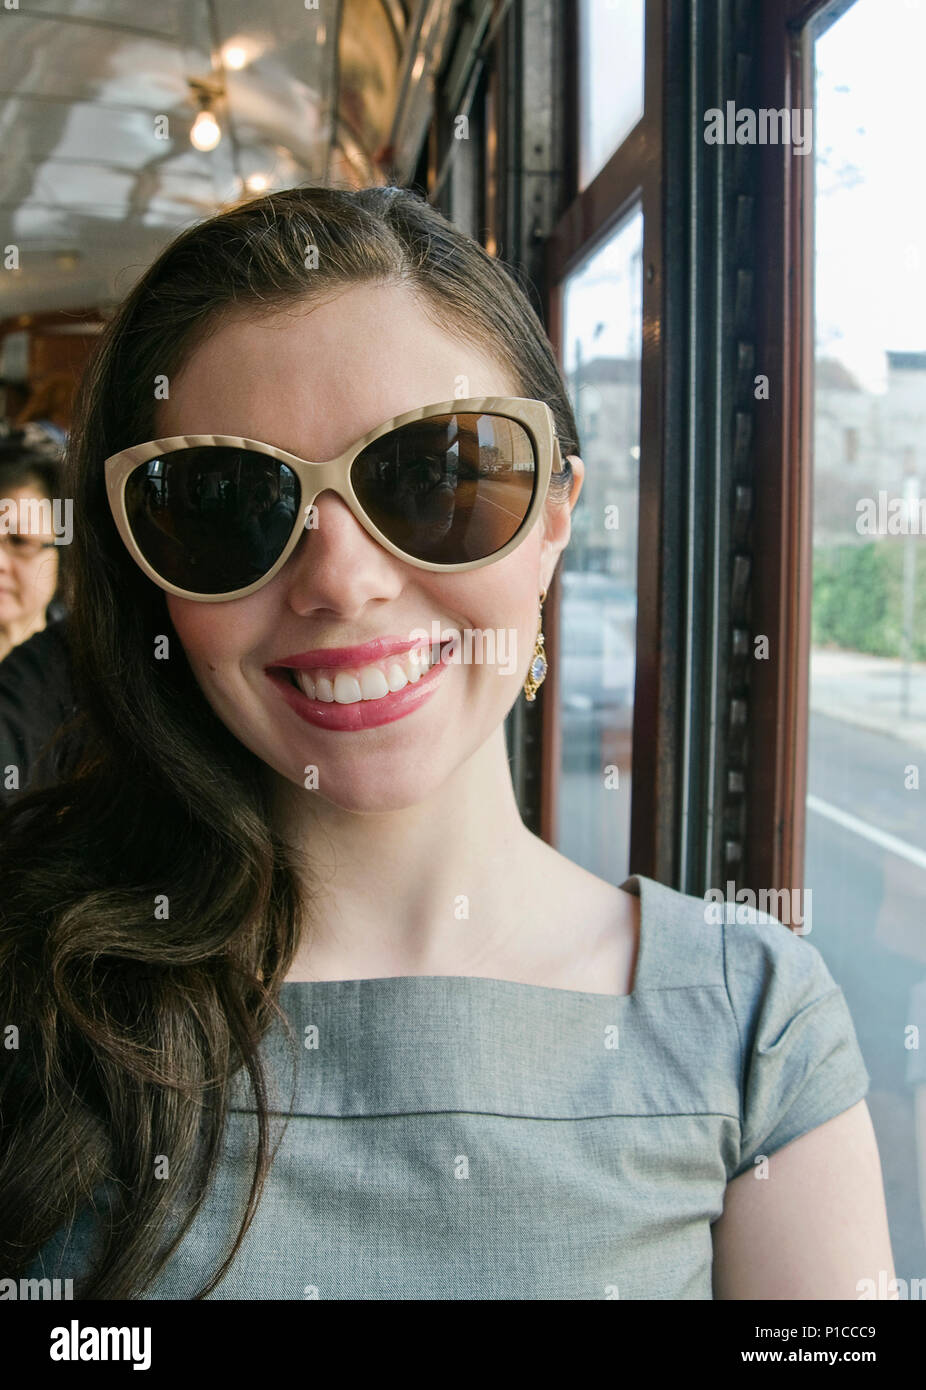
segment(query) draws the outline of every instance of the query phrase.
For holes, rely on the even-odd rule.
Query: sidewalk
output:
[[[913,663],[909,670],[909,695],[906,708],[904,702],[904,665],[900,660],[844,651],[812,648],[810,667],[810,711],[893,737],[915,747],[926,749],[926,662]]]

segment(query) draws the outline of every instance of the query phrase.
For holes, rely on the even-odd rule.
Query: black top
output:
[[[67,622],[60,620],[47,623],[44,629],[13,649],[0,663],[0,804],[9,804],[40,772],[40,755],[47,743],[76,710],[67,638]],[[60,770],[64,755],[63,747],[50,754],[50,770]],[[18,767],[18,789],[8,788],[10,765]]]

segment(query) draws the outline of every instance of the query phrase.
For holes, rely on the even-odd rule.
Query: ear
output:
[[[567,504],[546,503],[544,515],[544,533],[541,556],[541,587],[548,591],[560,554],[568,543],[571,535],[571,514],[580,495],[584,479],[584,465],[580,456],[570,455],[568,459],[572,469],[572,488]]]

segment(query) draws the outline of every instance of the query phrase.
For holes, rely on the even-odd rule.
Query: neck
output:
[[[409,807],[377,813],[352,813],[278,776],[273,785],[274,819],[285,840],[304,855],[308,870],[302,878],[308,924],[289,978],[316,979],[364,978],[385,974],[473,974],[481,962],[515,950],[531,927],[525,906],[523,866],[540,843],[522,823],[511,781],[504,730],[501,724],[493,736],[432,793]]]

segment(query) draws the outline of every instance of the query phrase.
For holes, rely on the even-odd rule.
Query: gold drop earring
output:
[[[548,669],[548,665],[544,649],[544,637],[542,629],[542,606],[547,594],[545,589],[540,595],[541,610],[537,636],[533,655],[527,678],[524,684],[525,696],[528,702],[533,702],[536,697],[536,692],[545,679]]]

